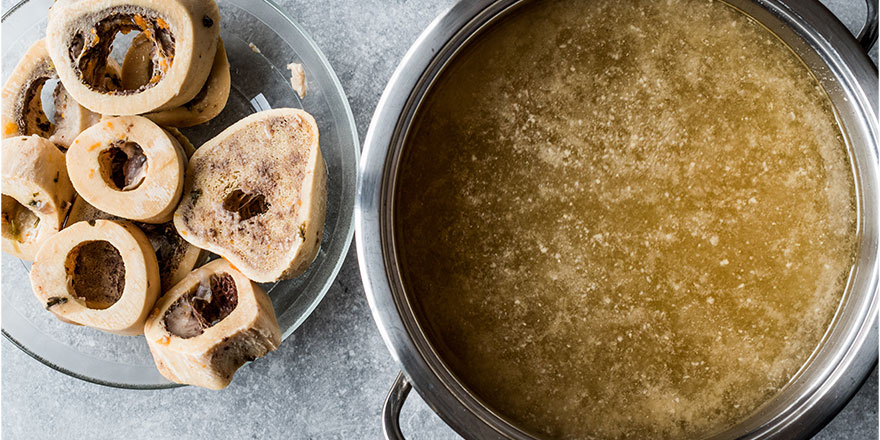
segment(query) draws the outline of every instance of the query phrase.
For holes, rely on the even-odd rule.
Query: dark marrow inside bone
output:
[[[142,8],[128,6],[106,9],[91,19],[85,18],[84,23],[95,23],[93,28],[80,29],[71,39],[69,47],[69,54],[77,73],[84,83],[94,90],[104,93],[125,94],[139,93],[154,86],[159,82],[173,62],[175,47],[175,37],[167,26],[158,24],[165,22],[152,11]],[[136,89],[131,90],[119,88],[115,90],[111,81],[106,81],[107,60],[112,51],[112,45],[118,32],[126,34],[132,31],[144,32],[152,43],[153,68],[152,76],[158,80],[148,82]]]
[[[181,338],[186,339],[201,335],[206,329],[215,325],[224,319],[234,310],[238,303],[238,293],[234,280],[229,273],[212,274],[207,281],[203,281],[191,291],[183,295],[174,302],[165,313],[164,318],[166,329],[171,333]]]
[[[45,63],[33,71],[23,91],[19,96],[15,106],[18,119],[15,121],[20,132],[25,135],[37,134],[43,137],[47,137],[53,132],[55,127],[43,111],[41,95],[44,84],[49,80],[56,77],[55,71],[49,63]]]
[[[241,220],[243,221],[264,213],[268,210],[270,205],[266,201],[264,195],[257,193],[246,193],[238,189],[232,192],[224,199],[223,208],[228,211],[239,213]]]
[[[185,255],[188,244],[177,232],[172,223],[152,224],[133,221],[131,222],[144,232],[156,254],[158,263],[161,282],[162,293],[173,287],[171,280],[181,261]],[[84,201],[79,201],[75,208],[76,212],[72,212],[65,225],[67,227],[76,222],[85,221],[92,223],[97,219],[106,219],[118,221],[126,221],[126,219],[111,215],[96,208]],[[6,212],[6,203],[4,194],[4,217]]]
[[[176,231],[171,222],[160,224],[149,224],[137,222],[135,224],[140,227],[148,238],[156,254],[159,265],[162,289],[165,291],[173,287],[170,283],[174,272],[178,267],[185,253],[186,243]]]
[[[133,142],[117,141],[111,147],[104,150],[99,154],[99,161],[101,169],[107,183],[121,191],[128,191],[136,189],[144,181],[148,165],[147,158],[139,145]]]
[[[90,241],[79,244],[68,254],[65,266],[69,283],[75,296],[85,301],[87,307],[94,309],[105,309],[110,307],[120,299],[123,293],[125,284],[125,266],[119,251],[110,242],[102,241]]]

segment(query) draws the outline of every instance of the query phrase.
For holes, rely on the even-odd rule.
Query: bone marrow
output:
[[[86,303],[86,307],[93,309],[107,309],[117,302],[122,295],[125,282],[125,268],[119,251],[106,240],[84,242],[78,245],[68,254],[65,266],[67,273],[67,278],[71,281],[73,292]]]
[[[128,90],[135,90],[139,88],[150,84],[155,64],[153,43],[145,34],[139,34],[131,40],[131,44],[125,55],[122,65],[122,75],[123,87]]]
[[[159,2],[143,0],[110,0],[99,2],[87,2],[72,0],[59,0],[50,8],[46,43],[49,54],[63,83],[77,102],[95,112],[103,114],[130,115],[177,107],[193,99],[201,89],[209,75],[219,36],[219,26],[206,27],[202,25],[202,17],[209,17],[214,21],[219,21],[219,11],[214,0],[170,0]],[[150,66],[149,79],[136,87],[123,87],[116,89],[107,86],[102,77],[107,64],[115,37],[119,33],[125,34],[137,31],[150,46]]]
[[[227,129],[198,149],[189,162],[184,193],[174,216],[175,227],[191,244],[223,256],[249,278],[258,282],[268,282],[295,277],[304,272],[314,259],[320,246],[325,216],[327,175],[318,140],[318,129],[312,116],[299,109],[276,109],[250,115]]]
[[[216,324],[231,313],[238,304],[238,293],[232,276],[227,273],[221,274],[211,274],[207,280],[202,279],[196,288],[180,297],[169,307],[164,316],[167,330],[176,336],[186,339],[201,335],[205,330]]]
[[[165,131],[147,119],[139,116],[123,116],[106,119],[86,130],[77,137],[67,153],[67,168],[78,194],[95,207],[110,214],[127,219],[148,223],[163,223],[169,221],[181,193],[183,184],[185,156],[175,139]]]
[[[59,81],[53,90],[54,114],[52,118],[45,114],[41,97],[42,90],[48,81],[57,78],[56,71],[48,54],[44,40],[39,40],[31,46],[13,70],[2,90],[2,137],[25,136],[35,134],[48,139],[62,148],[67,148],[75,137],[86,128],[97,122],[99,116],[83,107],[73,100]],[[102,74],[112,76],[112,73],[102,72]]]
[[[148,80],[136,87],[122,89],[121,94],[143,91],[156,85],[166,73],[174,61],[174,34],[166,27],[159,24],[165,21],[159,16],[143,8],[128,6],[106,9],[107,16],[96,23],[90,30],[91,36],[76,38],[69,55],[76,60],[74,70],[87,86],[93,90],[106,93],[112,91],[102,80],[100,73],[108,61],[113,42],[117,33],[127,34],[135,30],[150,49],[151,69]]]
[[[137,143],[119,141],[112,143],[110,147],[101,152],[98,159],[102,174],[107,184],[121,191],[129,191],[137,188],[144,180],[147,167],[146,158],[141,147]]]
[[[226,388],[241,365],[276,349],[281,343],[281,334],[270,298],[260,287],[248,279],[225,260],[215,260],[191,273],[160,298],[145,324],[144,332],[158,369],[168,380],[213,389]]]
[[[107,220],[95,220],[71,225],[47,240],[39,250],[30,273],[33,290],[38,300],[63,321],[91,327],[107,332],[125,335],[142,335],[145,320],[160,292],[160,284],[157,260],[149,241],[142,231],[130,223]]]
[[[190,273],[203,259],[203,251],[182,239],[171,222],[159,224],[152,224],[137,222],[131,222],[145,234],[155,252],[158,264],[162,291],[166,291]],[[121,221],[125,219],[111,215],[96,208],[91,205],[81,197],[76,197],[64,225],[68,226],[80,222],[85,222],[103,219]]]
[[[66,170],[64,154],[46,139],[34,135],[3,139],[2,182],[2,247],[4,252],[28,261],[33,261],[40,246],[50,237],[60,230],[73,196],[73,189]]]
[[[228,59],[222,39],[219,39],[208,79],[193,99],[178,107],[166,110],[145,114],[144,116],[163,126],[182,127],[188,127],[208,122],[219,114],[225,106],[229,95],[231,82]],[[151,73],[154,69],[154,61],[152,57],[152,46],[144,34],[139,34],[133,41],[131,46],[127,52],[122,67],[123,83],[127,89],[136,89],[150,83]]]

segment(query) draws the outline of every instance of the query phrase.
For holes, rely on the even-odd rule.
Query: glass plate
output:
[[[227,105],[220,115],[205,125],[182,130],[198,146],[244,116],[264,109],[282,107],[302,108],[314,116],[319,127],[321,148],[328,170],[328,196],[324,234],[319,254],[307,272],[296,279],[263,285],[271,297],[285,339],[307,318],[323,297],[335,278],[347,253],[353,234],[353,213],[359,153],[359,143],[353,117],[343,90],[329,63],[308,35],[276,5],[268,0],[220,0],[221,30],[231,68],[232,87]],[[50,367],[83,380],[116,387],[147,389],[165,388],[177,386],[162,377],[156,369],[144,338],[112,335],[92,329],[62,323],[44,309],[32,293],[28,276],[29,264],[4,254],[2,260],[2,332],[15,345]],[[31,44],[45,35],[48,9],[55,0],[31,0],[20,3],[2,16],[2,62],[4,82],[20,58]],[[302,63],[306,72],[308,92],[302,101],[290,87],[287,64],[292,62]],[[126,40],[121,35],[117,44],[123,46]]]

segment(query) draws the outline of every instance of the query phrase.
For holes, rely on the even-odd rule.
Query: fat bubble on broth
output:
[[[790,49],[764,28],[724,3],[701,0],[571,1],[534,1],[485,31],[447,66],[419,109],[404,150],[395,203],[395,234],[407,293],[419,309],[419,319],[454,374],[490,406],[528,431],[557,438],[689,438],[716,432],[741,420],[784,387],[817,347],[838,306],[854,259],[856,226],[855,190],[844,139],[825,91]]]

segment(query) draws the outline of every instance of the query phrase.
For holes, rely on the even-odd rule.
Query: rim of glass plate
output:
[[[322,66],[328,73],[333,85],[341,94],[343,107],[354,146],[354,163],[359,165],[360,157],[360,142],[354,117],[345,91],[329,61],[311,36],[277,4],[272,0],[261,0],[289,23],[300,35],[316,54]],[[30,350],[13,337],[4,329],[0,329],[4,337],[19,349],[31,357],[55,370],[72,377],[91,383],[121,389],[149,390],[170,389],[184,387],[185,385],[170,382],[166,384],[154,385],[139,385],[125,384],[101,380],[74,372],[47,360]],[[352,193],[350,202],[352,218],[345,233],[345,237],[340,255],[331,271],[329,278],[330,282],[326,283],[304,313],[294,323],[283,336],[285,339],[303,324],[323,300],[339,273],[347,255],[351,245],[355,228],[353,218],[356,194]],[[0,22],[4,22],[17,10],[31,0],[20,0],[0,16]],[[359,167],[355,167],[355,173],[359,172]]]

